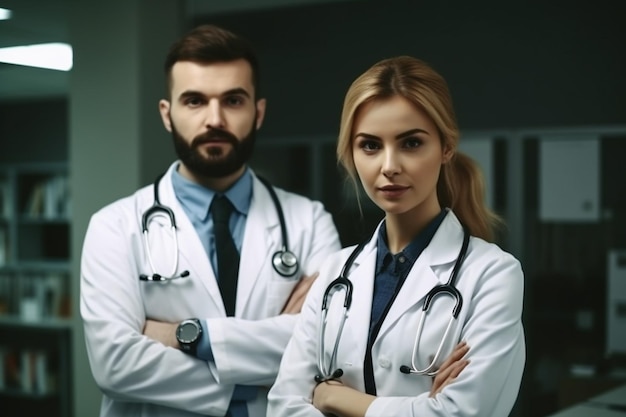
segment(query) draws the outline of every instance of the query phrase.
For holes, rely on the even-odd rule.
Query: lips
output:
[[[384,191],[397,191],[409,189],[408,188],[407,186],[395,185],[385,185],[387,186],[379,187],[379,190]]]
[[[409,187],[407,186],[395,185],[386,185],[384,186],[378,188],[378,189],[382,194],[384,196],[387,198],[397,198],[401,197],[403,193],[409,189]]]

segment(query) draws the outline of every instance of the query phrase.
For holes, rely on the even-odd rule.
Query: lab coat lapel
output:
[[[176,219],[176,223],[178,230],[178,241],[180,258],[179,265],[179,270],[187,269],[190,273],[190,278],[197,282],[201,282],[208,293],[211,301],[215,306],[215,308],[226,314],[215,275],[208,257],[202,244],[200,238],[193,225],[176,198],[174,193],[171,179],[171,175],[176,166],[176,162],[170,168],[167,173],[163,178],[159,189],[162,203],[170,207],[174,212]]]
[[[246,224],[241,252],[238,283],[236,308],[238,315],[243,314],[256,283],[265,271],[272,274],[273,269],[266,264],[271,261],[271,257],[278,247],[277,243],[281,237],[280,224],[272,201],[267,190],[255,176],[253,186],[253,194]]]
[[[377,250],[375,237],[365,246],[360,255],[358,255],[348,276],[353,285],[353,292],[351,308],[348,313],[348,321],[345,326],[349,328],[356,347],[354,353],[357,360],[362,362],[366,351],[371,313]],[[376,232],[373,236],[377,236]]]
[[[457,218],[452,212],[448,212],[446,217],[433,237],[430,243],[424,250],[413,266],[402,287],[390,309],[381,327],[379,336],[385,333],[408,310],[412,308],[418,303],[422,302],[427,294],[434,286],[446,283],[461,246],[463,238],[463,230]]]

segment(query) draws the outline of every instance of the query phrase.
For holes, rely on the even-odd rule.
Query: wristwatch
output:
[[[178,326],[176,332],[176,337],[182,351],[195,356],[197,350],[197,346],[200,340],[202,332],[202,327],[199,319],[195,318],[183,320]]]

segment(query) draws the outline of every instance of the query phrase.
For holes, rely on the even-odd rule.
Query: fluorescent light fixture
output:
[[[22,46],[0,48],[0,62],[49,69],[64,71],[68,71],[72,68],[73,62],[73,58],[72,49],[70,45],[63,43],[47,43],[43,44],[38,44]]]
[[[0,8],[0,20],[6,20],[11,19],[12,13],[12,11],[8,9]]]

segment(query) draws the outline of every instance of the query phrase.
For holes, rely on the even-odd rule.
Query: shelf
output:
[[[48,218],[40,215],[36,216],[27,215],[25,214],[21,214],[18,223],[25,225],[35,225],[58,224],[69,224],[70,219],[66,217],[54,217]]]
[[[9,397],[20,399],[31,400],[45,400],[56,397],[60,394],[57,392],[40,393],[28,392],[20,389],[12,388],[8,388],[6,389],[0,389],[0,397],[4,396]]]
[[[72,321],[70,319],[62,318],[44,318],[37,320],[27,320],[15,315],[0,315],[0,326],[11,327],[19,327],[24,329],[43,330],[64,330],[71,329],[72,325]]]
[[[0,273],[36,272],[68,272],[70,268],[70,263],[65,260],[51,260],[47,261],[43,260],[34,260],[32,261],[28,261],[12,262],[0,265]]]

